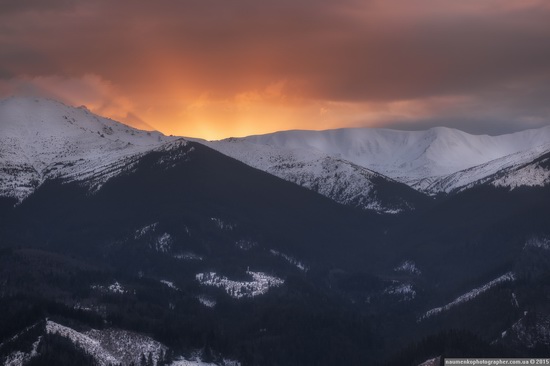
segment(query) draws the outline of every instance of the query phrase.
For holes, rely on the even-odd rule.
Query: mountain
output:
[[[0,336],[3,341],[45,318],[60,318],[65,327],[76,321],[76,328],[116,328],[147,335],[182,356],[197,350],[241,361],[245,365],[272,359],[271,364],[333,364],[335,357],[351,364],[368,363],[378,352],[370,330],[373,324],[362,314],[351,311],[351,305],[332,296],[318,275],[330,268],[363,269],[367,263],[375,263],[379,253],[377,237],[384,218],[338,204],[318,194],[253,168],[198,143],[182,141],[170,143],[171,148],[155,149],[141,156],[132,167],[111,178],[92,194],[78,181],[47,180],[18,205],[5,208],[7,214],[0,224],[0,279],[0,307],[6,307],[0,318]],[[13,354],[1,348],[0,357]],[[34,304],[32,308],[21,306],[22,302]],[[290,353],[272,351],[280,349],[294,350]]]
[[[549,222],[550,213],[549,154],[545,146],[528,148],[442,177],[455,177],[443,188],[450,194],[431,197],[343,158],[306,148],[280,148],[239,139],[208,143],[133,130],[80,109],[41,99],[15,99],[4,103],[1,141],[3,174],[8,199],[0,199],[0,364],[36,365],[51,364],[138,363],[176,366],[181,364],[232,365],[418,365],[437,356],[532,357],[550,352],[548,337],[550,279]],[[376,200],[341,204],[320,194],[334,182],[333,195],[347,182],[376,193]],[[404,215],[379,215],[392,209],[390,198],[416,205]],[[26,168],[36,184],[16,190]],[[151,361],[141,357],[142,350],[151,349]],[[524,138],[533,142],[545,129]]]
[[[286,131],[229,140],[234,143],[239,142],[263,146],[280,151],[306,150],[358,165],[406,184],[418,190],[434,193],[451,190],[457,188],[442,181],[453,179],[451,175],[489,162],[536,148],[550,143],[550,126],[534,130],[528,130],[500,136],[474,135],[450,128],[438,127],[423,131],[403,131],[367,128],[355,128],[320,131]],[[252,157],[247,157],[235,149],[229,149],[220,144],[219,150],[267,171],[262,162],[254,161]]]
[[[502,169],[525,162],[546,150],[543,146],[550,146],[550,127],[500,136],[477,136],[446,128],[435,128],[425,131],[398,131],[379,129],[346,129],[323,131],[288,131],[265,135],[211,142],[195,140],[254,167],[317,192],[340,203],[381,213],[399,213],[424,207],[430,200],[419,191],[433,195],[442,192],[448,193],[467,188],[482,182]],[[91,113],[84,107],[74,108],[55,101],[39,98],[7,98],[0,103],[0,195],[21,201],[46,180],[79,181],[93,191],[124,169],[128,169],[145,153],[176,139],[156,132],[141,131]]]
[[[318,151],[301,147],[283,148],[271,145],[251,142],[247,139],[231,139],[209,142],[198,141],[212,148],[256,168],[319,193],[340,203],[381,213],[397,213],[411,210],[422,207],[429,201],[427,197],[404,184],[346,160]]]
[[[119,173],[121,169],[127,169],[142,154],[172,139],[157,132],[150,132],[138,130],[112,120],[100,117],[90,112],[84,107],[76,108],[67,106],[57,101],[39,98],[11,98],[0,100],[0,196],[15,198],[19,201],[27,197],[47,179],[61,179],[65,181],[85,181],[90,188],[96,189],[111,177]]]
[[[21,333],[16,335],[16,339],[25,337],[29,333],[36,333],[40,334],[34,340],[32,349],[29,353],[14,352],[7,357],[6,363],[12,365],[23,364],[35,358],[41,358],[49,352],[60,352],[63,345],[59,338],[63,337],[70,340],[82,354],[85,363],[87,361],[92,364],[91,360],[86,360],[88,354],[98,365],[105,366],[122,363],[127,364],[133,362],[139,365],[141,353],[145,355],[150,354],[156,365],[160,360],[160,356],[166,351],[166,347],[148,337],[133,333],[114,329],[99,330],[93,329],[83,332],[79,332],[69,327],[48,320],[33,325]],[[71,345],[69,341],[64,346]]]
[[[547,161],[546,155],[550,154],[550,144],[543,144],[524,151],[508,155],[474,167],[454,173],[435,181],[424,189],[428,192],[433,193],[443,192],[447,193],[460,191],[471,188],[480,184],[490,183],[495,186],[506,187],[513,189],[523,186],[529,187],[546,185],[550,182],[548,178],[550,173],[547,166],[544,162]]]

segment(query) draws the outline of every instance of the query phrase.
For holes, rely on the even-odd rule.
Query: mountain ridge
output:
[[[386,176],[348,161],[326,154],[301,148],[286,149],[278,149],[274,147],[229,139],[224,141],[202,143],[226,155],[241,161],[248,165],[266,172],[314,191],[343,204],[387,214],[406,212],[422,206],[430,199],[404,184]]]
[[[260,146],[265,146],[282,151],[307,150],[352,163],[405,184],[419,191],[430,194],[447,193],[461,187],[448,184],[451,176],[508,156],[520,155],[550,143],[550,126],[497,136],[481,135],[472,135],[462,131],[445,127],[436,127],[421,131],[406,131],[371,128],[358,128],[317,131],[299,130],[283,131],[270,134],[228,139],[210,142],[209,146],[216,148],[231,155],[231,151],[224,148],[223,144],[240,142]],[[261,169],[261,164],[233,152],[233,156]],[[478,179],[485,177],[481,175]]]
[[[58,179],[88,181],[90,185],[97,187],[137,159],[140,155],[174,139],[157,132],[141,131],[110,119],[97,116],[84,107],[75,108],[53,100],[38,98],[9,98],[0,101],[0,194],[22,200],[47,179]]]
[[[447,127],[435,127],[421,131],[407,131],[373,128],[345,128],[321,131],[294,130],[213,141],[189,138],[253,167],[317,192],[343,204],[381,213],[397,213],[410,211],[423,206],[429,200],[425,195],[449,194],[483,183],[501,170],[527,163],[550,149],[550,126],[497,136],[475,135]],[[170,143],[182,138],[164,135],[156,131],[142,131],[94,114],[84,107],[71,107],[57,101],[41,98],[27,98],[11,97],[0,101],[0,196],[22,200],[47,179],[76,180],[95,190],[112,177],[131,167],[143,154],[156,149],[170,148]],[[514,184],[523,184],[520,177]],[[541,172],[539,178],[547,173]]]
[[[394,178],[399,178],[403,171],[412,167],[415,174],[401,180],[405,181],[449,174],[545,143],[550,142],[550,125],[537,129],[531,129],[509,134],[495,136],[483,135],[472,135],[462,131],[446,127],[435,127],[421,131],[407,131],[371,128],[357,128],[316,131],[301,130],[276,132],[271,134],[249,136],[240,139],[254,143],[293,148],[307,147],[331,154],[338,155],[347,160]],[[414,169],[419,170],[426,161],[414,162],[425,155],[425,160],[431,160],[446,167],[439,166],[429,169],[429,175],[419,175]],[[468,153],[459,157],[463,159],[468,158],[466,162],[456,162],[456,154]],[[444,147],[453,153],[441,154]],[[381,164],[389,159],[391,163]],[[470,146],[470,151],[463,149]],[[367,153],[375,156],[366,156]]]
[[[39,113],[27,120],[31,128],[19,132],[16,119],[0,122],[13,127],[10,137],[27,145],[21,150],[10,150],[40,179],[34,191],[17,205],[0,204],[0,278],[0,341],[4,341],[45,317],[76,330],[115,328],[147,336],[167,346],[178,357],[197,350],[212,360],[213,352],[239,361],[244,366],[259,364],[378,364],[399,352],[406,344],[457,327],[472,333],[457,336],[460,342],[478,335],[488,340],[481,348],[484,356],[498,350],[489,344],[507,330],[512,331],[521,314],[547,302],[548,244],[549,154],[544,147],[521,152],[460,172],[474,186],[431,199],[430,204],[402,215],[378,215],[379,206],[361,210],[338,203],[311,190],[331,189],[330,194],[346,193],[341,182],[354,182],[352,178],[364,176],[368,189],[383,187],[388,196],[405,199],[404,192],[416,192],[412,188],[339,157],[305,149],[286,150],[235,139],[224,144],[247,153],[252,162],[269,158],[266,164],[289,174],[287,181],[212,149],[191,139],[161,138],[118,125],[112,126],[77,107],[72,115],[63,115],[66,105],[30,100],[25,101],[40,112],[40,102],[62,111],[50,119]],[[0,349],[0,361],[35,344],[36,337]],[[453,141],[463,134],[437,128],[425,137],[432,140],[443,134]],[[418,317],[445,304],[454,304],[434,317],[417,322]],[[478,291],[507,272],[518,278]],[[37,131],[49,121],[58,124],[60,131]],[[425,355],[452,356],[432,345]],[[532,334],[526,317],[518,334]],[[509,350],[533,357],[533,351],[522,351],[521,344]],[[525,185],[524,177],[533,177],[533,186]],[[541,307],[540,316],[546,319],[549,310]],[[522,144],[533,141],[528,135]],[[63,163],[54,171],[56,161]]]

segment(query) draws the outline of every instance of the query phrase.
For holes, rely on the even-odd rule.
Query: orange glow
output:
[[[319,101],[287,95],[284,91],[286,80],[271,83],[260,91],[251,91],[238,93],[231,98],[216,99],[205,92],[192,99],[191,92],[182,93],[180,89],[174,88],[174,96],[168,92],[151,94],[134,94],[133,100],[126,97],[117,87],[95,75],[86,75],[79,79],[70,79],[58,77],[41,77],[18,82],[46,91],[49,96],[74,106],[85,105],[94,113],[111,118],[137,128],[148,130],[157,130],[167,135],[192,137],[214,140],[230,137],[239,137],[292,129],[322,130],[335,128],[368,126],[375,127],[383,127],[386,121],[399,121],[405,123],[432,116],[446,110],[451,110],[458,105],[476,109],[475,101],[467,97],[438,97],[415,100],[364,102],[349,102]],[[0,81],[0,90],[7,88]]]
[[[548,0],[440,0],[299,1],[293,0],[263,1],[130,0],[98,1],[14,1],[5,3],[0,14],[0,97],[12,95],[35,95],[54,98],[73,105],[85,105],[94,112],[142,129],[155,129],[168,134],[214,139],[265,133],[289,129],[324,129],[361,126],[446,125],[462,128],[468,124],[474,130],[499,130],[498,124],[505,120],[511,129],[533,120],[548,121],[550,114],[547,98],[550,82],[550,53],[547,46],[550,29],[550,6]],[[477,128],[480,121],[487,127]]]
[[[359,103],[317,101],[285,94],[286,80],[281,80],[270,83],[260,90],[239,92],[229,99],[214,98],[208,93],[203,93],[193,98],[193,92],[183,92],[175,85],[165,85],[164,93],[135,93],[130,100],[119,88],[95,75],[86,75],[78,80],[59,77],[41,77],[23,80],[23,84],[31,84],[38,89],[47,91],[47,95],[74,106],[85,105],[94,113],[114,119],[134,127],[148,130],[155,129],[167,135],[194,137],[211,140],[267,133],[281,130],[296,129],[307,129],[318,130],[363,125],[370,123],[383,116],[379,113],[387,114],[387,106],[377,106]]]
[[[224,100],[214,100],[205,95],[201,95],[195,100],[188,103],[181,103],[176,107],[172,106],[146,111],[138,111],[150,125],[163,133],[191,137],[198,137],[210,140],[260,134],[289,129],[324,129],[342,127],[342,113],[336,113],[334,108],[329,109],[327,103],[300,101],[285,103],[281,100],[266,100],[265,96],[255,92],[245,92],[237,95],[233,98]],[[339,107],[338,110],[347,109]]]

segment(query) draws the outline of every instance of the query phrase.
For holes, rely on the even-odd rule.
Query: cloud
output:
[[[547,45],[550,34],[550,5],[545,0],[462,0],[344,0],[336,2],[327,0],[230,1],[208,0],[129,0],[0,1],[0,66],[0,80],[20,80],[19,89],[34,88],[53,91],[65,99],[76,89],[74,94],[93,101],[101,111],[123,116],[129,113],[168,132],[183,131],[190,135],[193,125],[212,125],[208,130],[250,131],[289,126],[312,128],[375,123],[379,125],[412,121],[476,121],[506,119],[519,128],[530,121],[547,121],[546,99],[550,72],[550,49]],[[294,122],[262,123],[262,113],[288,119]],[[488,130],[496,130],[492,122],[487,122]],[[227,119],[221,111],[230,109]]]
[[[76,1],[72,0],[50,0],[46,1],[40,0],[27,0],[23,1],[13,0],[0,0],[0,7],[4,15],[9,14],[11,15],[19,13],[32,12],[46,12],[59,11],[65,9],[70,9]]]
[[[96,75],[87,74],[80,78],[69,78],[57,75],[30,77],[23,77],[0,80],[0,94],[8,95],[38,96],[58,100],[70,105],[84,105],[89,109],[95,113],[123,121],[129,122],[133,125],[138,125],[143,128],[151,127],[133,113],[135,106],[128,97],[121,95],[113,85],[109,82]]]

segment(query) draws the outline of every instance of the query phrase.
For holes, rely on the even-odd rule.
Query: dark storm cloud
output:
[[[73,0],[0,0],[0,9],[4,15],[25,12],[48,11],[56,11],[70,8],[76,2]]]
[[[383,123],[383,127],[409,130],[414,129],[421,130],[436,126],[445,126],[459,129],[474,134],[486,134],[495,135],[513,132],[520,130],[545,126],[550,124],[550,74],[537,80],[528,80],[523,83],[510,84],[485,90],[464,99],[457,103],[447,103],[427,102],[426,104],[430,110],[427,117],[417,120],[395,120]]]
[[[399,0],[377,1],[280,0],[276,1],[239,0],[231,1],[207,0],[186,0],[12,1],[0,0],[0,72],[6,76],[38,77],[54,75],[72,78],[92,74],[115,84],[128,98],[149,93],[178,95],[184,98],[194,98],[204,93],[215,99],[231,98],[239,93],[261,90],[284,79],[284,93],[288,100],[307,100],[351,103],[387,103],[447,96],[467,96],[481,107],[485,102],[492,118],[506,113],[513,122],[539,111],[539,118],[547,118],[546,100],[550,70],[550,7],[545,1],[488,0],[483,2],[469,0],[459,1]],[[484,113],[470,110],[465,119],[478,120]],[[434,111],[433,121],[446,114],[435,106]],[[465,108],[456,106],[450,109],[463,112]]]

